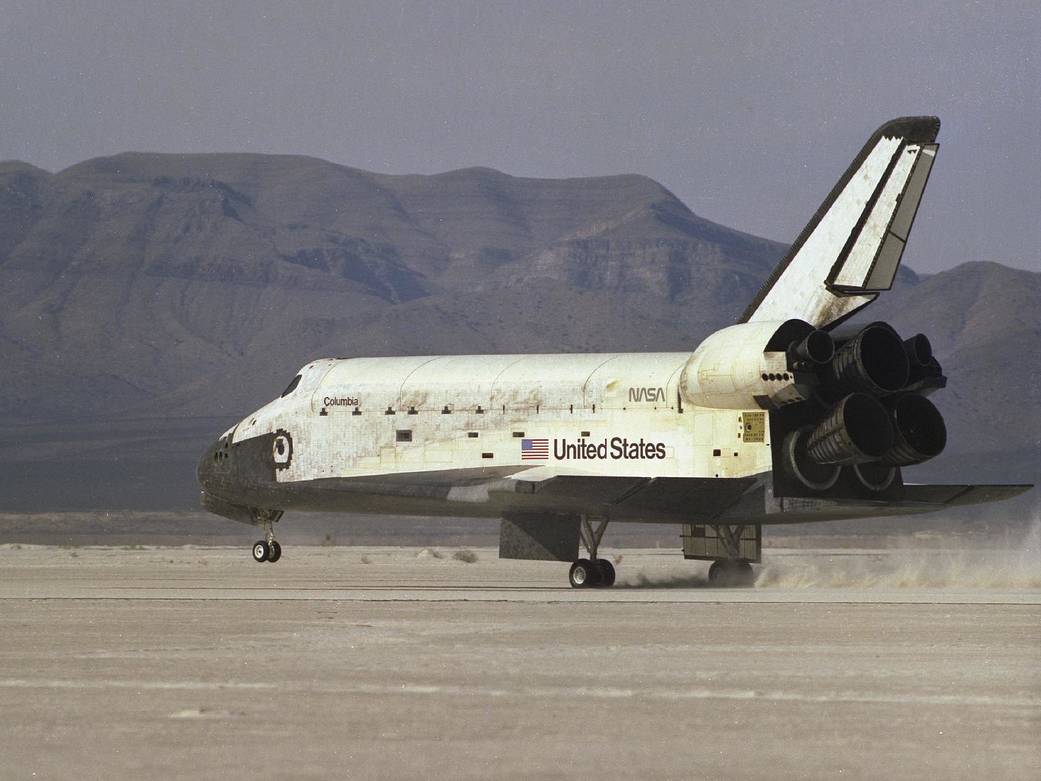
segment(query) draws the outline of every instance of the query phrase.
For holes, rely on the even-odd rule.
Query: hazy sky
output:
[[[1035,2],[610,3],[558,2],[459,3],[117,2],[0,2],[0,159],[18,158],[54,171],[89,157],[125,151],[248,151],[308,154],[375,171],[429,173],[482,164],[516,175],[558,177],[633,172],[655,177],[702,216],[772,239],[791,241],[869,135],[885,119],[906,114],[939,114],[941,151],[904,260],[920,271],[935,271],[969,260],[995,260],[1041,271],[1041,62],[1041,6]]]

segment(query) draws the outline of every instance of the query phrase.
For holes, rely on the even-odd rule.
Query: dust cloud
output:
[[[682,572],[671,570],[667,571],[640,571],[627,573],[623,575],[620,572],[614,588],[618,589],[633,588],[705,588],[710,587],[707,577],[707,569],[704,573]]]
[[[885,549],[860,550],[854,549],[786,550],[764,551],[764,563],[758,567],[757,589],[847,588],[908,589],[1021,589],[1041,588],[1041,519],[1035,517],[1025,535],[1017,540],[1001,540],[996,547],[964,547],[922,548],[921,542],[907,539]],[[712,588],[707,578],[707,563],[686,562],[682,565],[657,568],[647,567],[620,575],[617,588]]]

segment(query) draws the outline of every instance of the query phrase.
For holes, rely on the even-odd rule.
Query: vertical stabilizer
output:
[[[800,319],[821,328],[838,323],[866,305],[891,287],[939,145],[934,142],[941,122],[935,117],[908,117],[888,121],[873,134],[743,314],[739,322]]]

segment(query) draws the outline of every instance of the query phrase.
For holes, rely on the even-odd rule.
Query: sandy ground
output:
[[[281,563],[256,565],[243,548],[67,548],[0,546],[0,778],[463,778],[852,778],[1035,779],[1041,776],[1041,559],[1036,550],[966,554],[953,551],[771,551],[756,589],[723,590],[706,587],[703,567],[669,551],[607,551],[621,559],[616,589],[575,591],[566,587],[566,564],[496,561],[494,551],[481,549],[474,564],[453,559],[454,549],[287,548]]]

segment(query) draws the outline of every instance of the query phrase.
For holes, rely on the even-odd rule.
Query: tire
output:
[[[569,573],[569,579],[570,585],[574,588],[585,588],[596,584],[597,580],[596,576],[597,572],[593,564],[587,559],[579,559],[572,564]]]
[[[614,585],[616,578],[616,574],[614,566],[609,560],[603,559],[597,559],[596,564],[600,572],[600,580],[599,585],[603,587],[610,587]]]
[[[725,567],[721,560],[714,560],[710,566],[708,573],[708,579],[710,584],[716,586],[722,586],[723,571]]]
[[[708,576],[710,584],[717,587],[750,587],[754,585],[756,574],[749,562],[736,560],[716,560],[711,565]]]
[[[271,549],[266,541],[260,540],[253,544],[252,554],[254,559],[257,563],[262,563],[268,560],[271,553]]]
[[[277,562],[280,558],[282,554],[282,550],[280,544],[276,541],[273,540],[268,547],[270,548],[267,561],[271,563]]]
[[[750,563],[742,560],[738,569],[735,574],[736,576],[734,585],[738,587],[749,588],[754,586],[756,580],[757,574]]]

